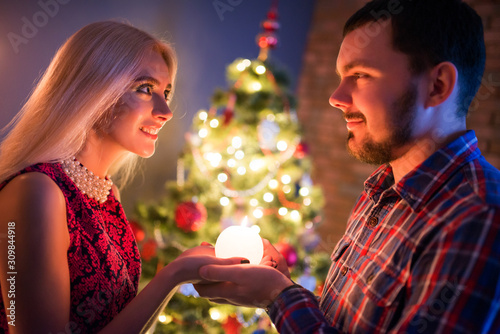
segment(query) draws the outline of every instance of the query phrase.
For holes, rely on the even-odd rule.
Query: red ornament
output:
[[[141,257],[146,261],[148,261],[152,259],[157,253],[157,243],[152,239],[150,239],[144,243],[142,247]]]
[[[199,230],[206,222],[207,214],[205,207],[201,203],[187,202],[183,202],[178,205],[175,214],[176,225],[181,229],[186,232],[191,232]]]
[[[129,221],[129,224],[135,237],[137,243],[139,243],[143,241],[145,237],[145,232],[141,225],[138,223],[134,221]]]
[[[223,121],[223,125],[225,126],[229,124],[233,118],[234,114],[233,110],[229,108],[227,108],[224,110],[223,117],[224,117]]]
[[[308,145],[304,142],[300,142],[296,147],[294,154],[294,157],[298,159],[302,159],[309,153],[309,149]]]
[[[264,33],[259,35],[258,34],[257,42],[258,46],[263,49],[270,48],[275,48],[278,42],[278,40],[275,34],[269,33]]]
[[[280,26],[277,20],[277,13],[276,9],[268,11],[267,18],[261,25],[264,31],[257,36],[257,42],[258,46],[262,49],[271,49],[275,48],[278,43],[278,39],[276,33]]]
[[[297,263],[298,257],[297,253],[293,246],[285,242],[280,242],[275,245],[276,250],[277,250],[282,254],[286,261],[288,266],[292,267]]]
[[[226,321],[222,324],[222,328],[223,328],[226,334],[240,334],[240,329],[242,326],[236,317],[232,315],[227,317]]]

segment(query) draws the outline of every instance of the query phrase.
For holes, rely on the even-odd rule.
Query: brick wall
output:
[[[304,128],[305,138],[309,144],[314,166],[313,180],[322,186],[326,199],[324,213],[324,221],[319,230],[323,240],[321,248],[329,253],[343,233],[351,209],[362,189],[364,181],[376,167],[360,163],[348,155],[345,148],[346,128],[341,111],[330,106],[327,100],[339,83],[335,70],[335,62],[342,38],[342,28],[348,17],[364,4],[365,0],[342,1],[338,0],[316,0],[315,8],[303,61],[303,66],[298,86],[298,97],[299,101],[298,114]],[[468,118],[468,126],[476,131],[483,154],[495,167],[500,168],[500,0],[471,0],[467,3],[472,5],[483,18],[487,48],[487,63],[482,85]]]

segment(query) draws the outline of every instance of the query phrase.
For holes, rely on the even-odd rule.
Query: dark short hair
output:
[[[354,14],[345,24],[343,33],[344,37],[350,32],[371,22],[391,19],[394,49],[408,55],[412,73],[419,74],[444,61],[448,61],[456,65],[459,75],[458,85],[459,87],[457,116],[466,116],[470,105],[480,86],[482,77],[484,71],[486,54],[485,49],[483,26],[480,16],[468,5],[460,0],[372,0]]]

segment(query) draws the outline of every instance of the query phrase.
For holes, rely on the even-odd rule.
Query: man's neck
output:
[[[445,146],[459,137],[466,133],[466,129],[465,128],[460,131],[455,132],[446,136],[442,136],[435,139],[428,136],[426,136],[416,140],[408,150],[399,158],[390,163],[393,172],[395,185],[401,180],[402,176],[403,177],[422,163],[434,153],[441,148]]]

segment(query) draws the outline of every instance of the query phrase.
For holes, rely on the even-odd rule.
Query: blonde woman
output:
[[[57,53],[27,102],[9,126],[10,131],[0,146],[0,282],[2,293],[0,304],[0,329],[10,333],[137,333],[143,330],[177,285],[184,282],[199,282],[198,269],[205,264],[235,264],[242,259],[216,259],[210,246],[202,246],[189,250],[167,266],[137,295],[141,265],[137,245],[119,201],[119,193],[109,175],[120,177],[122,182],[131,176],[135,156],[150,157],[154,153],[157,136],[162,127],[172,116],[168,103],[171,97],[177,68],[174,52],[169,45],[130,25],[116,22],[98,22],[86,26],[70,37]]]

